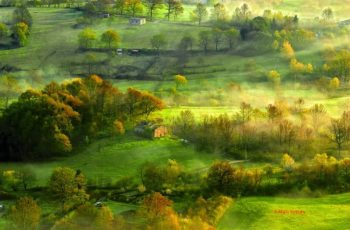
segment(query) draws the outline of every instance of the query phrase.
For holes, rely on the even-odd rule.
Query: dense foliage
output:
[[[95,75],[81,79],[75,79],[66,83],[60,84],[53,82],[49,84],[41,91],[29,90],[21,94],[17,102],[13,103],[4,111],[0,121],[0,140],[1,146],[0,155],[3,160],[15,160],[44,159],[62,154],[71,151],[74,145],[78,143],[99,135],[111,135],[115,130],[115,121],[131,122],[142,116],[147,116],[154,111],[163,108],[163,102],[158,98],[147,92],[143,92],[130,88],[127,93],[123,93],[106,81]]]

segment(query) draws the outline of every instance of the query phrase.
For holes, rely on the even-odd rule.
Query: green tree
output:
[[[161,34],[157,34],[152,37],[150,41],[152,48],[156,49],[157,53],[159,54],[160,49],[166,46],[167,43],[166,38],[165,36]]]
[[[161,168],[151,163],[145,163],[145,164],[141,166],[140,173],[141,180],[143,185],[145,186],[147,190],[152,191],[160,191],[163,187],[163,183],[165,182],[163,173],[162,172]]]
[[[350,51],[345,49],[340,49],[342,50],[337,51],[332,58],[329,64],[329,66],[332,71],[334,75],[339,76],[341,81],[344,83],[346,82],[350,82]]]
[[[222,43],[223,34],[222,30],[218,29],[219,28],[214,28],[212,31],[212,39],[214,42],[215,46],[215,50],[218,51],[219,45],[221,43]]]
[[[13,26],[13,31],[14,37],[18,45],[23,46],[25,46],[27,44],[29,35],[30,34],[28,25],[27,24],[23,22],[19,22]]]
[[[79,171],[77,172],[72,169],[68,168],[64,168],[58,167],[53,172],[50,178],[49,185],[49,189],[55,197],[59,199],[61,203],[62,211],[64,211],[67,207],[68,203],[72,203],[74,205],[78,204],[83,204],[87,200],[89,196],[85,192],[85,183],[86,185],[85,177]]]
[[[96,63],[97,59],[96,55],[95,55],[92,53],[87,53],[84,58],[84,65],[85,63],[88,67],[88,73],[89,75],[93,74],[93,67]]]
[[[186,77],[182,75],[178,74],[179,75],[175,75],[174,79],[176,84],[176,88],[177,90],[179,86],[182,85],[186,85],[187,83],[188,82]]]
[[[11,207],[9,211],[8,218],[11,224],[11,229],[16,230],[33,230],[37,229],[40,220],[41,210],[40,208],[34,200],[30,197],[23,197],[16,201],[15,205]]]
[[[221,161],[213,164],[209,169],[207,179],[207,183],[209,188],[213,191],[217,191],[225,193],[230,193],[232,181],[233,179],[234,170],[230,163],[226,161]]]
[[[199,34],[199,42],[200,48],[201,46],[205,53],[206,52],[207,52],[210,40],[210,32],[208,31],[201,31]]]
[[[181,1],[177,0],[165,0],[166,9],[167,13],[165,15],[168,19],[169,22],[170,20],[171,15],[174,15],[174,21],[178,15],[183,13],[184,9],[182,5]]]
[[[217,22],[222,21],[226,21],[228,17],[227,9],[226,8],[223,4],[219,3],[216,3],[213,8],[211,14],[212,19],[216,21]]]
[[[333,10],[329,7],[325,8],[322,12],[322,18],[323,18],[325,22],[327,22],[331,21],[334,17]]]
[[[194,42],[194,38],[190,35],[184,35],[181,40],[179,44],[179,49],[184,50],[185,50],[185,51],[189,49],[192,50],[192,49]]]
[[[19,160],[45,158],[51,155],[57,155],[71,151],[72,147],[69,136],[73,128],[73,123],[79,121],[79,113],[73,110],[71,106],[62,103],[46,94],[31,90],[29,90],[21,94],[17,102],[13,103],[4,111],[0,121],[0,137],[4,144],[4,147],[0,149],[0,157],[9,160]],[[11,137],[10,139],[1,137]]]
[[[191,18],[193,21],[197,21],[199,25],[201,24],[204,19],[208,16],[208,12],[206,6],[204,4],[200,3],[199,2],[196,6],[196,7],[191,13]]]
[[[89,28],[87,28],[85,29],[79,33],[78,37],[78,41],[81,48],[92,48],[94,42],[97,38],[95,31]]]
[[[106,44],[109,49],[117,47],[121,41],[121,39],[119,35],[116,31],[112,30],[107,30],[107,31],[103,33],[101,37],[101,41]]]
[[[340,156],[343,145],[347,140],[348,136],[347,137],[348,132],[347,131],[347,127],[345,123],[344,119],[334,119],[331,121],[331,125],[329,128],[329,139],[336,144],[338,152],[338,156],[340,159]]]
[[[20,23],[24,23],[28,25],[30,28],[32,25],[32,21],[33,23],[32,17],[29,11],[25,5],[23,4],[22,4],[16,8],[13,13],[13,23],[15,24]]]
[[[8,32],[9,32],[8,28],[5,24],[1,23],[0,24],[0,41],[7,37],[8,36]]]
[[[116,10],[118,14],[123,15],[124,15],[125,10],[127,9],[128,1],[129,0],[117,0],[115,1],[115,5],[114,7]]]
[[[231,48],[232,50],[233,46],[237,40],[237,39],[239,36],[239,31],[234,28],[233,28],[231,29],[230,29],[226,31],[224,31],[224,35],[229,47],[230,50]]]
[[[163,1],[164,0],[145,0],[145,3],[147,6],[151,22],[153,20],[154,12],[162,7]]]
[[[179,115],[174,121],[173,126],[173,130],[174,134],[185,139],[185,140],[189,140],[194,137],[193,136],[194,128],[196,123],[195,122],[195,118],[193,113],[189,110],[183,110],[185,111],[181,111]]]
[[[127,11],[134,17],[137,13],[141,13],[143,11],[143,7],[142,2],[141,0],[127,0]]]
[[[4,99],[5,100],[4,105],[5,109],[8,108],[10,98],[17,96],[20,92],[21,89],[19,84],[15,77],[14,77],[10,75],[3,75],[5,76],[0,76],[0,97]]]
[[[247,22],[252,13],[251,13],[249,5],[247,3],[243,3],[239,8],[238,6],[235,10],[235,13],[233,17],[234,21],[239,24],[241,24]]]
[[[176,1],[173,8],[173,16],[175,21],[179,15],[184,13],[184,8],[181,2],[182,1]]]
[[[27,167],[20,169],[18,172],[18,178],[20,182],[23,186],[24,190],[27,190],[30,186],[34,184],[37,179],[35,172],[30,168],[28,167]]]

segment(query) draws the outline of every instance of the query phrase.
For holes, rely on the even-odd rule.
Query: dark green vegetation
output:
[[[348,229],[350,220],[350,162],[349,158],[350,122],[349,98],[350,66],[348,6],[344,1],[248,0],[244,3],[211,1],[200,3],[188,1],[158,0],[27,0],[0,0],[0,46],[0,206],[0,229],[92,229],[169,229],[173,230],[188,229]]]

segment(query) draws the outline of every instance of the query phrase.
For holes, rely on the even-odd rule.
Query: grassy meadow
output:
[[[282,197],[255,197],[243,198],[235,203],[232,207],[228,209],[218,225],[218,229],[226,230],[233,229],[309,229],[348,229],[350,220],[349,209],[349,194],[334,195],[331,195],[319,198]],[[278,213],[279,210],[286,211],[283,213]],[[238,202],[245,204],[243,205],[237,205]]]
[[[119,139],[105,139],[97,141],[90,145],[82,147],[82,150],[72,156],[59,158],[49,162],[33,163],[12,163],[2,164],[0,167],[3,170],[18,170],[22,167],[30,167],[35,171],[38,176],[38,185],[45,186],[53,169],[60,166],[69,167],[82,170],[88,179],[100,181],[110,181],[114,182],[119,179],[126,176],[136,176],[141,165],[147,162],[159,164],[166,164],[169,158],[181,163],[187,170],[197,170],[205,168],[209,166],[216,160],[222,159],[221,155],[216,155],[196,152],[191,146],[187,146],[176,140],[168,139],[162,139],[153,141],[141,140],[133,137],[128,136],[123,139],[121,144]]]

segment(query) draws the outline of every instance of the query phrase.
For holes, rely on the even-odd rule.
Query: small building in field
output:
[[[158,138],[162,137],[167,136],[168,132],[167,128],[164,126],[160,126],[154,129],[154,133],[153,134],[154,138]]]
[[[152,123],[147,121],[142,121],[144,122],[141,122],[136,126],[134,130],[135,134],[136,134],[143,137],[152,138],[159,138],[164,137],[168,135],[168,129],[164,125],[160,125]]]
[[[146,18],[130,18],[129,20],[129,24],[132,25],[142,25],[146,24]]]

